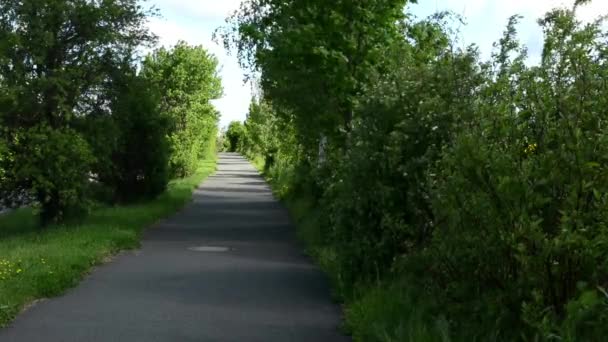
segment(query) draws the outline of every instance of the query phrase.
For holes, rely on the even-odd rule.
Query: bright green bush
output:
[[[195,171],[199,161],[201,151],[206,150],[210,135],[215,135],[219,114],[210,103],[210,100],[218,98],[222,93],[221,80],[218,74],[218,61],[216,57],[210,54],[201,46],[189,46],[184,42],[180,42],[171,49],[160,48],[147,57],[143,63],[142,76],[160,90],[160,111],[169,118],[170,168],[170,174],[174,177],[183,177]]]
[[[254,156],[258,155],[262,157],[264,161],[263,171],[268,172],[277,160],[277,155],[279,152],[280,143],[287,144],[293,135],[288,127],[279,128],[274,125],[283,122],[277,118],[271,105],[265,102],[254,98],[250,106],[248,115],[244,125],[245,133],[244,141],[241,145],[241,149],[245,154]],[[286,137],[288,140],[278,140]]]

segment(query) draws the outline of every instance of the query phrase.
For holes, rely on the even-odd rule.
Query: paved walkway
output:
[[[194,195],[194,201],[181,212],[147,231],[141,250],[124,254],[112,262],[95,270],[83,283],[63,296],[40,303],[19,316],[9,328],[0,331],[0,341],[48,342],[63,341],[244,341],[282,342],[293,341],[348,341],[338,331],[340,314],[337,306],[331,302],[327,281],[303,254],[295,242],[294,233],[286,211],[272,196],[269,187],[246,160],[234,154],[221,154],[217,174],[210,177]],[[210,246],[212,251],[193,251],[202,246]]]

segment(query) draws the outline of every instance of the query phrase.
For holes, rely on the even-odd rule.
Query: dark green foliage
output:
[[[457,309],[484,315],[481,307],[491,307],[502,321],[509,325],[518,316],[501,308],[522,312],[520,318],[543,337],[561,333],[559,323],[563,319],[578,319],[578,315],[588,315],[586,309],[603,316],[608,312],[598,310],[605,292],[597,292],[597,299],[575,312],[568,310],[569,302],[583,296],[589,300],[592,292],[606,286],[608,259],[607,201],[608,179],[606,169],[608,145],[605,100],[608,95],[608,88],[603,80],[608,76],[605,61],[606,45],[599,44],[601,31],[598,25],[583,26],[576,23],[570,11],[556,10],[547,14],[541,22],[545,30],[546,38],[542,65],[530,68],[525,67],[517,53],[517,42],[512,39],[512,25],[501,42],[501,51],[496,57],[496,69],[481,91],[479,104],[471,108],[475,114],[474,124],[458,135],[437,166],[434,194],[438,225],[428,259],[443,261],[432,266],[441,282],[449,284],[446,295],[455,301],[469,303],[468,307]],[[588,329],[600,329],[604,317],[586,322]]]
[[[115,199],[121,201],[137,199],[143,197],[153,197],[164,191],[169,180],[169,165],[168,118],[160,112],[157,90],[140,77],[134,76],[117,90],[117,97],[113,104],[111,117],[115,133],[114,138],[114,147],[109,158],[111,169],[108,174],[100,174],[100,180],[107,185],[114,189]]]
[[[91,149],[81,133],[74,129],[82,118],[106,110],[106,86],[108,78],[119,70],[124,61],[130,61],[137,46],[151,42],[152,38],[145,27],[146,13],[136,0],[110,1],[67,1],[63,0],[23,1],[0,1],[0,127],[0,137],[7,152],[2,160],[3,180],[0,193],[31,192],[41,207],[41,215],[44,223],[64,218],[69,211],[84,204],[84,189],[87,184],[92,162]]]
[[[249,1],[233,19],[233,41],[245,63],[261,73],[262,100],[254,100],[236,148],[252,157],[265,172],[277,193],[293,208],[301,198],[314,199],[305,218],[297,216],[313,254],[330,274],[340,296],[348,302],[347,320],[355,338],[362,341],[531,340],[601,340],[608,332],[608,263],[607,170],[608,47],[602,20],[586,25],[577,22],[573,10],[552,10],[539,21],[546,35],[541,65],[526,66],[526,50],[517,42],[517,16],[512,17],[489,62],[480,62],[475,46],[459,49],[450,14],[442,13],[421,21],[399,21],[388,13],[397,1],[371,16],[353,16],[353,32],[369,32],[361,41],[364,46],[375,46],[376,33],[384,31],[381,56],[349,49],[350,30],[334,41],[332,33],[347,8],[355,13],[380,1],[362,4],[277,2]],[[344,65],[352,67],[353,73],[342,72]],[[264,5],[267,11],[254,11]]]
[[[155,12],[146,10],[136,0],[72,1],[63,0],[21,1],[0,1],[0,200],[16,206],[26,203],[39,206],[43,224],[61,220],[72,214],[83,213],[90,199],[113,201],[129,201],[157,195],[164,190],[170,178],[191,175],[214,144],[218,114],[209,101],[221,95],[221,84],[217,72],[217,60],[201,47],[191,47],[181,42],[173,50],[159,49],[145,60],[141,75],[137,75],[137,49],[151,44],[155,40],[146,27],[146,19]]]
[[[10,166],[9,173],[15,175],[10,179],[19,184],[27,185],[41,206],[40,214],[43,224],[62,219],[71,214],[77,214],[86,209],[86,193],[88,178],[88,171],[94,159],[89,147],[85,140],[76,132],[70,129],[53,129],[46,125],[42,125],[21,131],[15,135],[15,142],[12,147],[14,158]]]
[[[245,137],[245,132],[243,124],[239,121],[232,121],[229,125],[227,130],[225,134],[227,144],[226,149],[229,152],[236,152],[240,146],[243,146]]]
[[[388,270],[395,256],[415,251],[427,243],[432,235],[434,216],[430,201],[427,170],[440,158],[441,147],[450,139],[455,123],[463,119],[473,100],[464,94],[470,94],[480,81],[476,73],[476,51],[457,51],[449,45],[449,38],[444,32],[443,15],[431,20],[418,23],[407,27],[406,35],[413,45],[400,44],[387,52],[397,57],[391,66],[394,71],[387,75],[378,75],[376,82],[361,100],[361,105],[350,136],[351,146],[330,156],[326,168],[331,167],[332,178],[322,181],[326,200],[322,203],[327,209],[328,220],[333,230],[332,235],[341,251],[344,264],[342,277],[349,279],[370,276],[374,278]]]

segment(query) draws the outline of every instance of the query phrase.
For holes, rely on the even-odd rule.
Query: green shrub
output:
[[[434,207],[438,220],[432,247],[427,253],[430,266],[452,301],[465,304],[458,309],[486,317],[489,310],[507,325],[521,319],[545,338],[557,333],[561,319],[576,320],[577,311],[568,310],[569,302],[580,296],[591,297],[586,291],[594,291],[608,279],[608,211],[608,175],[607,171],[608,127],[603,122],[605,99],[608,95],[608,88],[602,80],[606,78],[604,46],[597,43],[602,35],[599,24],[583,26],[576,22],[571,11],[554,10],[541,21],[546,34],[542,65],[528,69],[519,57],[508,59],[517,45],[509,31],[502,42],[502,51],[496,58],[499,68],[482,93],[480,105],[476,109],[475,123],[459,135],[452,146],[446,150],[437,170]]]
[[[87,203],[86,192],[89,180],[89,171],[94,158],[86,141],[76,132],[70,129],[53,129],[46,125],[42,125],[24,131],[17,135],[14,150],[14,162],[10,171],[10,177],[18,184],[26,185],[25,189],[30,189],[39,205],[41,220],[45,224],[64,219],[69,216],[83,213],[86,209]]]
[[[142,77],[134,77],[119,92],[118,98],[113,105],[112,118],[116,133],[116,145],[111,154],[110,160],[112,168],[111,174],[101,175],[101,179],[113,188],[117,200],[122,201],[153,197],[163,192],[169,181],[169,146],[167,137],[168,131],[168,119],[160,113],[159,108],[157,91],[152,87]]]
[[[465,116],[464,112],[472,103],[472,98],[462,95],[472,92],[479,82],[476,51],[472,49],[461,51],[450,47],[446,26],[449,18],[443,15],[407,26],[406,33],[414,45],[401,44],[388,49],[388,55],[398,56],[389,64],[394,71],[389,75],[379,75],[376,82],[362,99],[349,137],[352,144],[346,149],[327,150],[328,157],[318,178],[324,192],[322,204],[331,231],[327,233],[341,252],[343,276],[351,280],[377,278],[387,273],[397,256],[414,252],[425,247],[432,235],[434,217],[427,180],[429,169],[440,157],[441,147],[451,140],[455,124]]]
[[[112,1],[87,1],[25,0],[0,2],[0,35],[2,42],[0,46],[0,138],[7,147],[9,156],[1,161],[4,171],[0,192],[11,194],[31,193],[39,203],[41,218],[46,223],[63,219],[71,212],[82,212],[86,202],[86,190],[93,159],[90,147],[85,140],[91,141],[81,129],[80,121],[87,117],[100,115],[108,109],[108,82],[115,74],[124,72],[122,65],[134,63],[134,51],[142,44],[151,43],[154,39],[145,26],[149,13],[134,0]],[[115,132],[105,131],[107,137]]]

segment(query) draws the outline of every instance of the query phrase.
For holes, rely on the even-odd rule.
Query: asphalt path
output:
[[[235,154],[220,154],[217,173],[207,179],[194,195],[193,202],[174,216],[159,223],[146,232],[141,250],[121,254],[111,262],[94,270],[80,285],[60,297],[40,302],[24,312],[7,328],[0,330],[0,341],[148,341],[315,341],[349,341],[339,332],[340,310],[331,300],[328,283],[322,274],[303,253],[295,238],[294,229],[286,210],[273,196],[266,182],[244,158]]]

